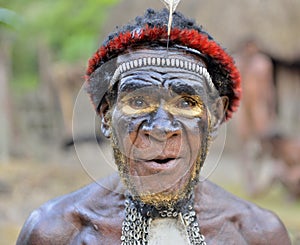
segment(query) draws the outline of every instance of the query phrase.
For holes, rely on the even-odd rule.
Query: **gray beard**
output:
[[[201,144],[201,149],[198,154],[196,162],[196,166],[194,170],[196,173],[194,178],[190,178],[186,186],[179,195],[179,199],[173,200],[167,202],[163,200],[159,203],[157,201],[152,203],[147,203],[155,206],[172,207],[179,201],[187,198],[192,193],[195,186],[199,181],[201,167],[202,167],[206,158],[208,150],[208,146],[207,142],[211,142],[209,138],[203,138]],[[134,182],[131,177],[129,170],[128,158],[120,151],[117,140],[112,134],[111,141],[113,150],[113,154],[118,170],[120,176],[123,183],[130,193],[132,197],[136,200],[141,201],[141,196],[136,187],[135,186]]]

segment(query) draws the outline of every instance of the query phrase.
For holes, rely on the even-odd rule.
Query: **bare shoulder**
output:
[[[101,210],[107,206],[111,196],[117,196],[115,195],[111,195],[112,191],[111,189],[118,189],[119,181],[117,177],[113,176],[106,179],[101,183],[93,183],[74,192],[51,200],[32,212],[26,221],[21,231],[17,241],[17,245],[58,244],[70,244],[72,240],[81,232],[84,226],[88,226],[89,224],[94,227],[97,225],[93,220],[101,220]],[[110,186],[112,188],[105,188]]]
[[[228,240],[234,237],[239,241],[244,241],[238,244],[291,244],[287,231],[285,227],[277,215],[270,211],[262,208],[250,202],[243,200],[228,192],[216,185],[208,181],[206,181],[201,184],[201,188],[196,188],[202,193],[197,195],[201,207],[200,212],[204,219],[208,221],[208,229],[215,229],[210,226],[210,224],[214,224],[214,228],[220,226],[218,231],[220,236],[224,236],[222,240],[226,240],[228,235]]]

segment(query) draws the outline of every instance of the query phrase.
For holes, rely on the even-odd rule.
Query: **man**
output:
[[[220,124],[231,117],[232,112],[236,109],[240,95],[239,75],[231,58],[213,39],[192,21],[178,13],[174,13],[171,35],[168,37],[166,25],[169,13],[165,10],[158,12],[148,9],[144,16],[136,18],[135,22],[120,29],[109,37],[90,60],[87,72],[87,89],[96,110],[100,117],[102,133],[111,140],[119,175],[114,175],[71,194],[50,201],[32,213],[21,232],[17,244],[207,244],[290,244],[286,230],[280,220],[272,213],[231,195],[209,181],[198,183],[200,169],[204,162],[210,142]]]
[[[252,38],[244,42],[241,49],[237,54],[236,57],[237,66],[240,72],[243,83],[242,85],[243,91],[243,99],[239,110],[236,116],[236,130],[239,142],[239,147],[242,161],[241,172],[243,176],[246,191],[250,195],[257,195],[259,191],[258,170],[261,169],[261,159],[258,158],[263,155],[263,150],[261,147],[261,142],[262,138],[269,134],[274,128],[276,120],[276,95],[273,74],[273,65],[271,59],[260,51],[257,44]]]
[[[237,115],[239,120],[238,129],[241,140],[247,142],[252,139],[250,138],[259,139],[271,131],[274,126],[276,114],[276,95],[273,74],[274,73],[273,68],[272,60],[260,50],[255,40],[249,39],[243,44],[241,49],[236,56],[236,60],[243,82],[243,100],[241,104],[241,107]]]
[[[270,189],[274,183],[279,181],[286,188],[287,192],[286,191],[287,197],[291,200],[295,200],[299,199],[300,195],[300,154],[299,156],[300,148],[300,138],[295,138],[289,137],[279,133],[271,133],[262,138],[261,141],[262,149],[269,154],[274,159],[272,169],[272,173],[270,177],[268,182],[264,185],[259,187],[257,194],[262,194]]]

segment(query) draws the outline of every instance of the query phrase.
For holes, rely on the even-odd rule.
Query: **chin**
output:
[[[189,195],[190,192],[188,191],[183,191],[185,192],[170,193],[166,192],[165,194],[164,192],[158,193],[152,193],[147,194],[147,193],[139,195],[140,196],[134,197],[137,199],[141,201],[146,204],[152,205],[156,207],[171,207],[173,206],[181,200],[186,199]]]
[[[190,196],[197,181],[199,179],[198,176],[197,166],[194,166],[194,168],[184,176],[175,183],[164,183],[164,179],[156,178],[152,185],[145,182],[141,182],[140,177],[124,176],[126,180],[125,182],[127,187],[130,191],[134,199],[138,200],[146,204],[152,205],[156,207],[171,207],[178,203],[181,200],[186,199]],[[146,176],[142,176],[141,179],[142,179]],[[164,188],[161,187],[164,186]]]
[[[189,198],[196,184],[199,180],[199,174],[203,161],[201,151],[188,169],[186,165],[185,168],[181,168],[182,165],[176,166],[176,165],[168,167],[162,171],[155,174],[145,175],[145,174],[150,174],[153,166],[139,165],[131,164],[124,154],[121,153],[119,149],[115,146],[114,151],[114,155],[121,180],[134,199],[141,201],[146,204],[152,205],[156,207],[163,207],[161,206],[169,207],[173,206],[181,200]],[[142,173],[136,166],[141,166],[149,171]]]

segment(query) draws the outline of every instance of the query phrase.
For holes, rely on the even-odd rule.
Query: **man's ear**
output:
[[[227,96],[221,96],[223,97],[218,97],[218,98],[213,105],[212,107],[211,130],[212,130],[211,133],[213,138],[217,135],[217,131],[222,122],[225,120],[225,114],[227,110],[229,104],[229,100]]]
[[[110,138],[111,132],[111,122],[110,107],[108,102],[106,98],[104,98],[101,103],[99,107],[99,115],[101,122],[101,131],[102,133],[106,138]]]

